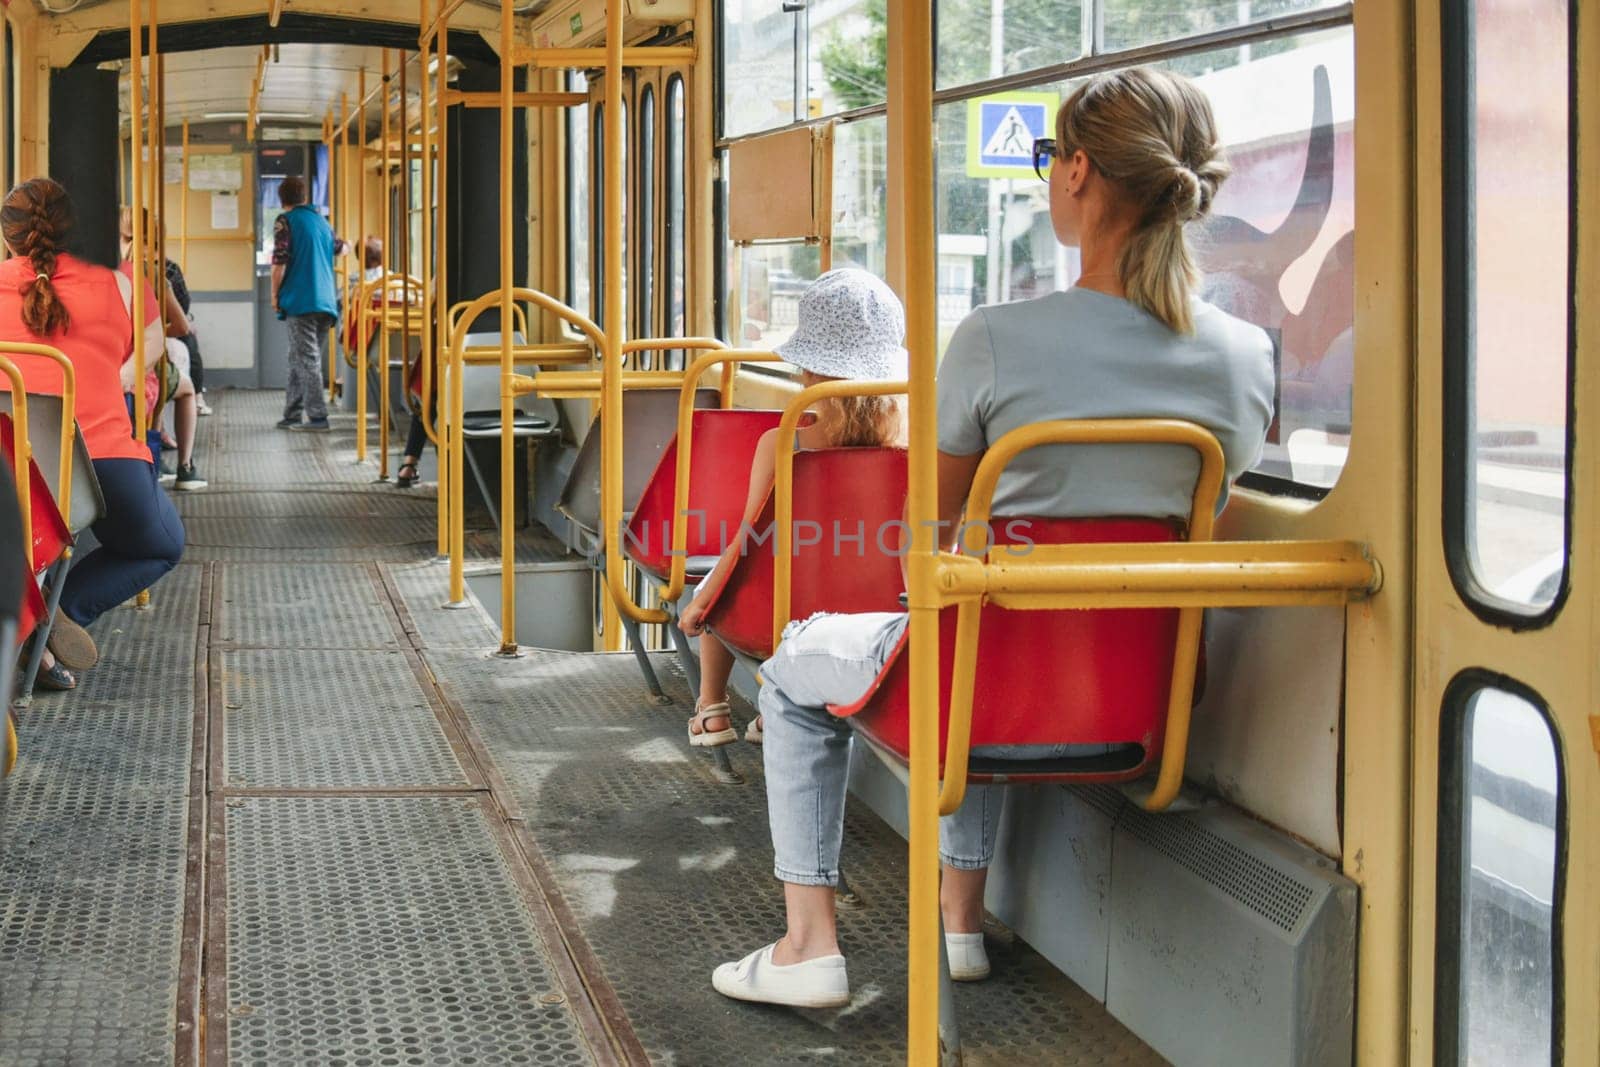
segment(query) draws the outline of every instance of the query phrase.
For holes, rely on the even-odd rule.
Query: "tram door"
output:
[[[1572,132],[1600,125],[1600,33],[1577,41],[1576,0],[1439,0],[1418,5],[1418,297],[1416,626],[1411,965],[1411,1063],[1592,1063],[1600,1038],[1595,1008],[1600,980],[1600,874],[1595,817],[1600,800],[1596,584],[1600,419],[1575,397],[1596,396],[1598,258],[1574,239],[1600,222],[1595,146],[1579,169]]]

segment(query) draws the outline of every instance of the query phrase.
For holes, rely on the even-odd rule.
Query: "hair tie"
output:
[[[49,281],[51,276],[48,273],[44,272],[36,272],[36,280],[42,279]]]

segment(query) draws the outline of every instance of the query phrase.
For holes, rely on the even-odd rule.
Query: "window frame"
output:
[[[586,102],[582,106],[567,109],[562,118],[567,151],[564,163],[566,239],[564,254],[565,299],[569,307],[592,318],[593,306],[592,276],[590,292],[590,309],[578,308],[575,301],[578,280],[576,250],[580,237],[592,251],[593,189],[592,171],[585,175],[585,203],[581,221],[575,196],[575,181],[580,161],[577,149],[581,141],[583,149],[581,163],[585,170],[591,170],[593,159],[593,115],[599,109]],[[567,72],[566,87],[569,91],[587,91],[587,78],[581,90],[576,85],[576,78],[583,76],[577,72]],[[566,332],[576,335],[576,328],[564,322],[563,327]],[[592,274],[592,256],[589,274]]]
[[[662,112],[663,126],[663,228],[664,278],[669,288],[666,306],[666,335],[685,336],[688,332],[689,281],[688,270],[687,132],[687,88],[683,73],[673,73],[667,78]],[[684,322],[681,332],[672,334],[677,282],[680,274],[683,280]],[[666,353],[666,369],[683,370],[687,361],[687,351],[679,349]],[[681,109],[682,123],[677,122],[674,109],[675,93]],[[674,226],[675,201],[682,219]]]
[[[1555,834],[1550,932],[1551,986],[1551,1045],[1553,1065],[1561,1062],[1564,1019],[1564,915],[1569,844],[1567,771],[1560,728],[1547,703],[1535,690],[1512,677],[1473,666],[1457,673],[1445,690],[1440,714],[1435,886],[1434,989],[1434,1061],[1439,1064],[1461,1063],[1462,981],[1461,929],[1470,834],[1465,794],[1471,721],[1466,712],[1474,696],[1493,689],[1522,700],[1537,713],[1548,732],[1556,767]]]
[[[646,82],[639,91],[636,107],[637,144],[632,159],[637,182],[635,219],[633,223],[637,231],[635,253],[638,275],[635,310],[634,337],[653,337],[656,288],[655,252],[657,247],[655,229],[658,204],[656,196],[656,162],[658,141],[656,127],[658,103],[654,82]],[[639,370],[655,370],[656,351],[638,352]]]
[[[1470,540],[1475,527],[1472,436],[1474,432],[1476,303],[1472,289],[1475,279],[1475,67],[1473,61],[1475,0],[1444,0],[1440,8],[1442,120],[1441,154],[1443,411],[1442,426],[1442,535],[1448,574],[1459,599],[1482,621],[1518,632],[1546,627],[1562,612],[1571,590],[1576,404],[1578,149],[1577,51],[1580,42],[1576,1],[1568,0],[1567,289],[1565,447],[1563,517],[1563,566],[1555,596],[1547,607],[1531,611],[1490,593],[1475,575]]]

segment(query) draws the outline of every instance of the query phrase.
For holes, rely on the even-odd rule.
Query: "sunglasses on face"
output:
[[[1048,174],[1051,163],[1057,157],[1057,141],[1052,138],[1036,138],[1033,143],[1032,150],[1033,167],[1040,180],[1048,180]]]

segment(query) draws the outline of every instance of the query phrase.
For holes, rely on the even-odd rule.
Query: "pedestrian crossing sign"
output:
[[[1049,129],[1059,98],[1055,93],[1033,92],[1013,92],[975,99],[968,102],[966,174],[975,178],[1033,178],[1032,147],[1035,138],[1050,136]]]

